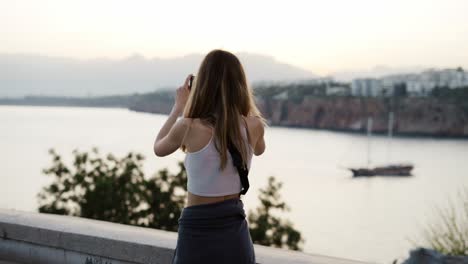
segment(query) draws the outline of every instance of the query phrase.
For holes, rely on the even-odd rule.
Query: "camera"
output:
[[[189,80],[188,89],[191,90],[193,81],[195,77],[196,76],[192,75]]]

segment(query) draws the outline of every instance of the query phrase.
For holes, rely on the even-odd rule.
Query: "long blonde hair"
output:
[[[241,136],[240,123],[240,115],[247,116],[251,115],[259,117],[264,125],[267,125],[265,120],[256,106],[252,90],[248,85],[244,70],[238,58],[232,53],[222,50],[217,49],[208,53],[205,57],[200,66],[192,87],[187,103],[184,110],[184,117],[189,118],[199,118],[211,124],[214,128],[214,132],[216,136],[215,146],[220,155],[221,164],[219,169],[224,169],[227,162],[227,147],[229,140],[231,141],[241,154],[245,167],[247,160],[247,150],[248,146]],[[181,150],[186,151],[185,145]]]

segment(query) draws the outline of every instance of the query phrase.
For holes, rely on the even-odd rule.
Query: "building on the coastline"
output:
[[[342,85],[327,85],[326,90],[326,95],[329,96],[346,96],[350,95],[350,87],[349,87]]]
[[[286,90],[282,92],[278,94],[277,94],[271,98],[278,100],[284,100],[288,99],[289,95],[288,97],[288,90]]]
[[[351,94],[354,96],[373,97],[384,96],[401,95],[406,94],[410,96],[428,96],[434,88],[447,88],[454,89],[462,87],[468,87],[468,72],[466,72],[461,68],[457,68],[455,69],[446,69],[440,70],[432,69],[426,70],[420,73],[410,74],[402,74],[385,76],[381,78],[368,78],[354,79],[351,84]]]
[[[454,69],[445,69],[441,70],[431,69],[426,70],[419,73],[389,75],[379,78],[359,78],[352,80],[350,84],[337,82],[333,78],[329,77],[291,81],[280,81],[265,83],[257,83],[255,87],[283,87],[288,90],[282,90],[272,97],[278,100],[284,100],[301,96],[346,96],[350,95],[360,97],[378,97],[401,96],[414,96],[418,97],[430,95],[434,88],[443,88],[454,89],[462,87],[468,87],[468,73],[461,68]]]
[[[351,94],[354,96],[372,97],[376,97],[382,95],[383,91],[383,88],[382,81],[378,79],[374,78],[362,78],[360,79],[354,79],[351,84]]]

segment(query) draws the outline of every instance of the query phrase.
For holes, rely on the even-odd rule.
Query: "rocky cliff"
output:
[[[444,101],[434,98],[402,98],[398,99],[343,97],[306,97],[301,101],[295,100],[257,99],[260,110],[269,121],[271,125],[303,127],[322,129],[353,131],[366,131],[368,116],[373,118],[373,131],[383,133],[387,131],[390,110],[394,112],[393,130],[395,134],[424,135],[459,137],[468,137],[468,112],[465,106],[458,104]]]
[[[347,131],[366,132],[368,117],[372,117],[373,122],[372,129],[373,133],[386,133],[389,121],[389,112],[394,111],[393,134],[408,135],[421,135],[445,137],[468,137],[468,108],[462,104],[444,101],[434,98],[401,98],[397,100],[391,100],[387,98],[331,97],[306,97],[301,100],[276,99],[268,98],[257,98],[257,103],[262,113],[271,125]],[[150,101],[146,100],[130,105],[131,110],[155,113],[168,114],[172,106],[172,101],[164,100]]]

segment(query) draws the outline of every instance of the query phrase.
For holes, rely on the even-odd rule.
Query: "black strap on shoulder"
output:
[[[245,195],[249,188],[249,184],[248,175],[249,171],[246,165],[244,167],[244,165],[241,154],[240,153],[237,149],[232,143],[231,141],[228,141],[228,148],[232,158],[234,166],[237,168],[241,183],[243,188],[241,192],[239,193]]]

